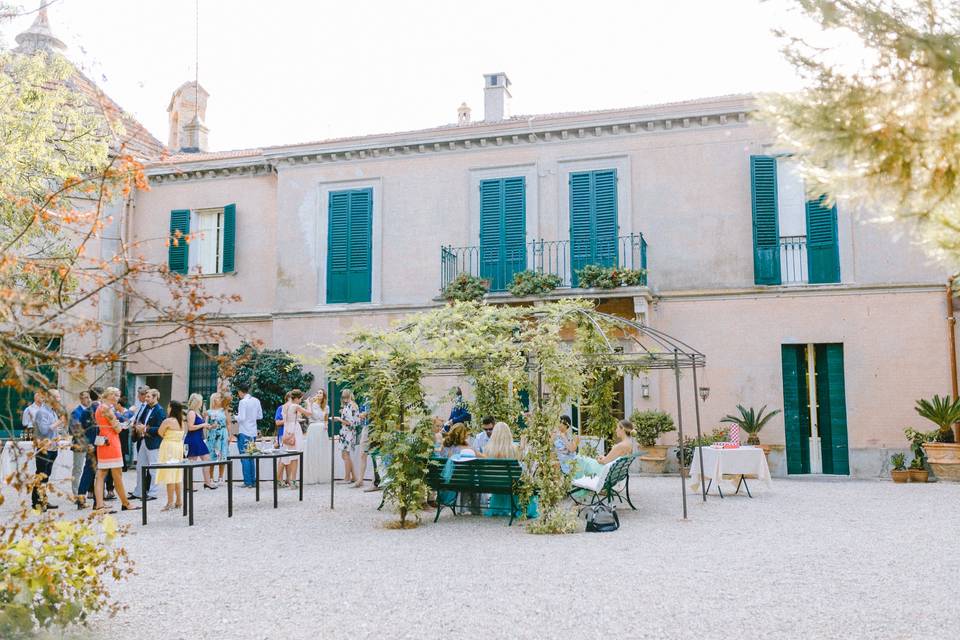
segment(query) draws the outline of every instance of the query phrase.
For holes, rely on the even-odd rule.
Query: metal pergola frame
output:
[[[607,348],[606,352],[583,358],[584,362],[622,368],[632,368],[642,370],[674,370],[677,399],[677,426],[683,513],[683,519],[688,515],[685,473],[686,469],[683,452],[684,432],[682,412],[682,397],[681,370],[688,369],[692,370],[692,394],[694,402],[695,424],[698,441],[702,436],[697,377],[697,370],[706,367],[706,356],[685,342],[642,323],[592,309],[572,309],[568,314],[571,320],[585,319],[592,323],[604,340]],[[461,364],[444,359],[427,360],[424,377],[458,377],[465,374],[465,370]],[[538,373],[537,394],[538,407],[542,404],[543,394],[540,368],[534,359],[527,357],[527,371]],[[604,324],[610,329],[619,329],[622,335],[617,345],[609,339]],[[529,315],[534,318],[547,315],[533,307]],[[411,323],[399,326],[395,331],[410,331]],[[706,488],[700,481],[702,500],[706,502]],[[698,448],[700,468],[703,468],[702,452]]]

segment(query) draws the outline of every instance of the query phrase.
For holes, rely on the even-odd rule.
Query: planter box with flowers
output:
[[[632,269],[612,267],[604,267],[596,265],[588,265],[576,271],[579,288],[592,288],[611,289],[619,287],[638,286],[644,284],[646,271],[642,269]]]
[[[512,295],[519,297],[544,294],[552,291],[559,287],[562,283],[562,279],[556,275],[529,270],[525,270],[514,274],[512,283],[509,288]]]
[[[442,294],[443,298],[449,302],[454,301],[466,302],[475,301],[482,299],[489,289],[490,284],[489,280],[484,279],[473,276],[466,273],[461,273],[444,288]]]
[[[921,399],[916,402],[916,410],[919,415],[937,425],[938,429],[928,434],[930,439],[921,446],[931,470],[940,480],[960,482],[960,444],[956,444],[952,426],[960,421],[960,398],[954,400],[949,396],[942,398],[936,395],[930,400]]]

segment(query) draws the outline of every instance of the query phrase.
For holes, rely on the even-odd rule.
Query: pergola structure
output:
[[[605,348],[604,352],[580,356],[586,364],[636,370],[673,370],[677,397],[677,425],[682,496],[683,518],[687,519],[686,465],[682,451],[684,435],[681,370],[692,371],[692,386],[690,391],[694,401],[694,419],[698,441],[702,436],[698,389],[698,370],[706,367],[706,356],[685,342],[642,323],[592,309],[573,308],[568,311],[571,322],[581,320],[591,323],[602,337]],[[427,359],[424,374],[428,377],[446,376],[457,377],[466,374],[462,364],[453,360]],[[542,405],[544,392],[539,366],[535,358],[527,356],[527,371],[537,376],[536,390],[538,406]],[[526,316],[534,320],[546,314],[533,307]],[[398,327],[396,331],[410,331],[416,323],[408,323]],[[706,502],[706,487],[700,482],[702,498]],[[702,452],[700,452],[700,465],[702,469]],[[523,349],[518,340],[518,349]]]

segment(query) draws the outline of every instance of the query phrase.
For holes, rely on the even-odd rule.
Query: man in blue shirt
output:
[[[83,424],[84,414],[91,405],[91,397],[88,391],[82,391],[79,395],[79,403],[70,415],[70,431],[72,439],[73,462],[72,467],[72,487],[74,495],[77,495],[83,469],[87,454],[87,443],[83,431]]]
[[[44,511],[51,509],[56,509],[58,505],[48,504],[46,496],[46,486],[58,453],[57,446],[58,429],[62,424],[63,420],[57,414],[53,405],[59,404],[59,391],[50,389],[42,398],[42,403],[35,413],[34,420],[34,439],[36,472],[39,482],[34,486],[31,496],[32,507]]]
[[[276,438],[276,447],[280,449],[284,429],[283,414],[283,404],[277,407],[275,414]],[[285,401],[290,398],[288,393]]]

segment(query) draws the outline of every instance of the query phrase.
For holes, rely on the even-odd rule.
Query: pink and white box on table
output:
[[[729,429],[728,436],[728,441],[735,447],[739,447],[740,445],[741,430],[739,426],[735,424],[731,424]]]

